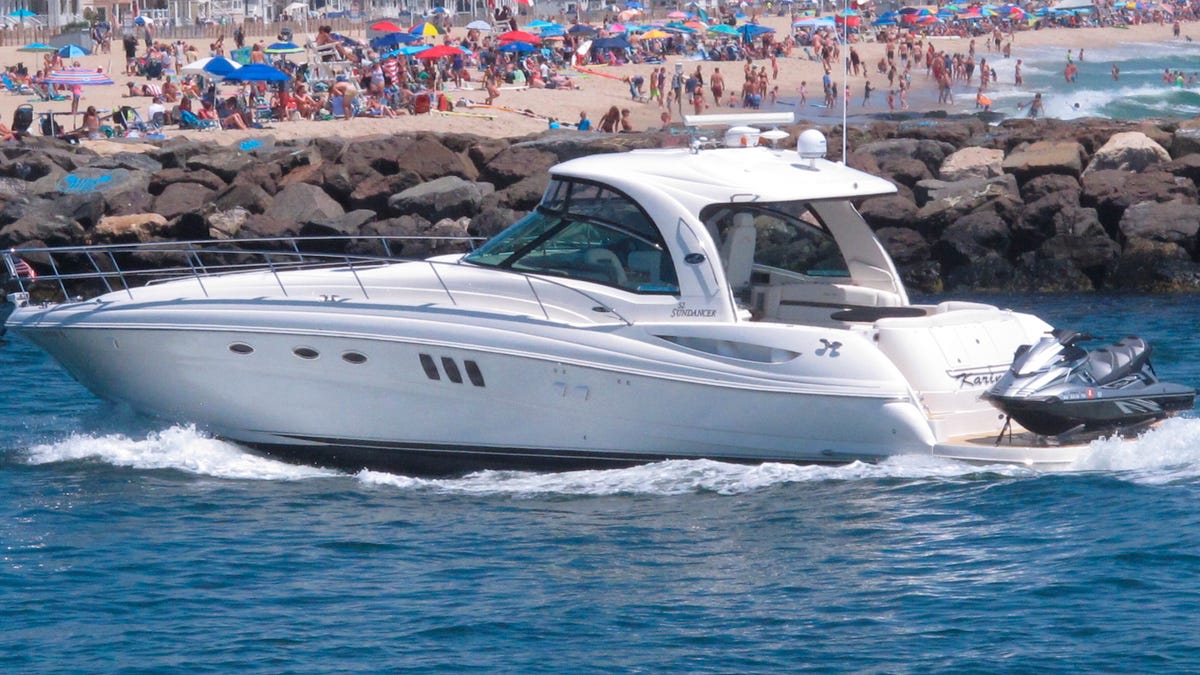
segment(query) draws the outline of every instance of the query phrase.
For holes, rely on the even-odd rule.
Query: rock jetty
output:
[[[610,135],[548,132],[518,140],[429,133],[344,139],[339,137],[278,141],[269,137],[245,139],[226,147],[208,139],[173,138],[155,145],[108,143],[83,147],[38,137],[0,146],[0,248],[200,239],[241,239],[278,236],[377,235],[492,236],[534,208],[547,184],[549,166],[582,155],[682,144],[685,138],[664,133]],[[849,128],[849,165],[889,178],[899,188],[896,195],[866,199],[859,208],[893,256],[910,288],[929,293],[948,291],[1114,291],[1168,292],[1200,290],[1200,207],[1196,182],[1200,175],[1200,122],[1154,122],[1010,120],[991,127],[979,119],[925,117],[866,123]],[[455,244],[409,243],[402,254],[409,258],[449,252]],[[840,137],[840,128],[826,128],[831,139]]]

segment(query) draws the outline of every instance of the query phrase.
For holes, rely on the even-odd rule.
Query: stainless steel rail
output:
[[[453,306],[460,304],[440,270],[458,263],[402,258],[393,254],[407,242],[457,243],[471,250],[482,240],[468,237],[384,236],[341,236],[337,237],[293,237],[210,240],[13,249],[0,252],[8,282],[17,292],[8,299],[12,302],[29,302],[31,288],[57,287],[57,297],[47,300],[43,289],[41,301],[67,303],[88,299],[72,294],[69,288],[81,282],[101,282],[104,294],[123,290],[132,300],[134,289],[162,282],[193,278],[204,298],[210,296],[204,280],[220,276],[251,272],[270,272],[284,297],[289,297],[287,282],[283,272],[307,269],[345,269],[351,273],[365,300],[371,300],[368,286],[360,275],[360,270],[403,262],[421,263],[429,266],[437,284]],[[540,284],[561,288],[588,299],[594,312],[609,314],[627,325],[633,325],[613,308],[584,291],[556,280],[520,272],[503,270],[525,279],[532,297],[546,319],[550,320],[550,313],[535,285]],[[332,253],[304,249],[349,244],[375,244],[385,251],[383,255]],[[176,257],[176,264],[162,266],[147,265],[144,258],[147,254]],[[22,272],[23,260],[49,272],[38,272],[34,278]]]

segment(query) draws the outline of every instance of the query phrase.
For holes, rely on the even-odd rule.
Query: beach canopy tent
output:
[[[229,81],[235,81],[250,82],[254,81],[271,82],[282,82],[292,80],[289,75],[269,65],[257,63],[253,63],[248,65],[243,66],[224,78]]]
[[[630,49],[630,43],[624,35],[605,38],[600,38],[593,41],[591,47],[593,50],[600,49]]]
[[[222,56],[202,58],[185,65],[181,69],[182,74],[193,74],[205,76],[214,79],[222,79],[242,66]]]

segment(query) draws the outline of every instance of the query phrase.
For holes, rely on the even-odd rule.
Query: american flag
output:
[[[32,280],[37,278],[36,272],[28,262],[22,259],[18,258],[14,266],[14,269],[18,277],[26,277]]]

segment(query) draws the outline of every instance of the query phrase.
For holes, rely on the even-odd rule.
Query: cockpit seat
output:
[[[740,212],[733,215],[731,225],[726,231],[719,251],[729,285],[736,293],[749,286],[753,267],[757,233],[752,213]]]
[[[584,252],[584,262],[587,267],[598,271],[604,275],[604,282],[621,287],[627,286],[628,282],[625,270],[618,256],[610,250],[603,248],[590,248]]]

